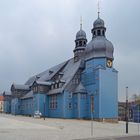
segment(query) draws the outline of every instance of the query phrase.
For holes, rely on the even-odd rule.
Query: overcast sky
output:
[[[86,32],[88,41],[92,40],[91,39],[91,31],[94,21],[97,17],[97,0],[0,0],[0,70],[0,92],[6,91],[10,90],[10,87],[12,83],[24,84],[30,76],[32,76],[43,71],[72,57],[73,57],[73,50],[75,46],[74,42],[76,33],[79,29],[80,20],[80,16],[84,17],[83,18],[83,28]],[[114,54],[114,66],[119,72],[119,99],[121,100],[125,99],[125,87],[128,86],[129,88],[129,94],[133,94],[135,93],[140,94],[140,0],[101,0],[101,18],[104,19],[107,30],[106,35],[108,39],[113,43],[115,51]]]

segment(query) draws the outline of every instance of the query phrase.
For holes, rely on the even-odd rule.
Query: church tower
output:
[[[117,121],[118,113],[118,71],[114,68],[113,64],[114,56],[113,58],[114,49],[113,45],[106,37],[106,29],[104,21],[100,18],[100,13],[98,10],[98,15],[97,19],[93,22],[93,27],[91,30],[92,35],[92,39],[87,44],[84,52],[85,68],[81,76],[81,82],[82,84],[85,88],[88,93],[88,103],[87,108],[89,109],[87,115],[88,118],[91,118],[91,114],[93,118],[97,118],[101,120],[113,121],[115,122]],[[92,105],[93,109],[91,111],[91,107]]]
[[[88,60],[90,56],[90,59],[93,58],[105,58],[106,62],[106,66],[111,68],[113,64],[114,56],[113,58],[114,49],[113,44],[107,39],[105,34],[106,32],[106,28],[104,22],[100,17],[98,13],[98,18],[94,21],[93,26],[92,30],[91,28],[92,37],[91,41],[88,43],[86,48],[85,51],[86,58],[88,58]]]
[[[74,52],[74,61],[76,62],[77,61],[82,57],[83,53],[85,50],[87,43],[86,34],[84,30],[82,28],[82,21],[80,24],[80,30],[77,32],[76,37],[75,44],[75,48],[73,52]]]

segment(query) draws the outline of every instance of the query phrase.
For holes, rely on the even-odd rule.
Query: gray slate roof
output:
[[[11,92],[4,91],[3,94],[4,95],[9,95],[10,97],[11,93]]]
[[[45,85],[49,86],[53,83],[51,82],[40,81],[36,81],[37,84],[41,85]]]
[[[109,58],[114,59],[113,56],[114,48],[111,42],[107,40],[104,36],[98,36],[94,38],[87,44],[87,48],[86,46],[84,57],[85,55],[85,59],[88,59],[100,57],[105,57]]]
[[[29,85],[23,85],[17,84],[13,84],[13,85],[15,89],[26,90],[30,90]]]
[[[67,61],[64,62],[49,69],[48,69],[45,71],[30,78],[29,79],[25,84],[26,85],[27,85],[31,86],[34,82],[34,81],[38,80],[39,81],[46,81],[51,79],[63,66],[67,64]],[[51,73],[52,72],[54,73]]]
[[[76,89],[75,90],[74,94],[75,93],[87,93],[87,92],[85,88],[81,82],[80,82]]]
[[[24,95],[21,99],[33,98],[33,91],[28,92],[25,96]]]
[[[81,65],[81,60],[80,60],[76,62],[74,62],[74,58],[71,59],[62,63],[47,70],[30,78],[25,84],[25,85],[29,85],[31,86],[34,82],[38,82],[36,83],[46,85],[52,85],[50,84],[55,83],[53,82],[51,83],[51,78],[57,73],[61,74],[61,79],[59,79],[59,81],[64,83],[65,84],[61,87],[63,88],[53,89],[48,92],[48,94],[52,94],[59,93],[66,89],[70,89],[71,87],[68,86],[69,82],[71,82],[72,79],[80,67]]]
[[[63,75],[61,79],[59,80],[61,81],[65,81],[65,83],[62,88],[54,89],[51,90],[47,93],[50,94],[59,93],[63,91],[64,90],[71,90],[72,88],[73,87],[69,87],[69,84],[78,70],[81,64],[81,60],[80,60],[76,62],[74,62],[74,58],[73,58],[69,60],[67,64],[62,71]]]

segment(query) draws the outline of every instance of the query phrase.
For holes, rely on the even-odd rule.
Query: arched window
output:
[[[76,46],[78,46],[78,42],[76,42]]]
[[[79,41],[79,46],[82,46],[82,41]]]
[[[105,35],[105,33],[103,29],[102,34],[104,37]]]
[[[100,36],[101,35],[101,31],[99,30],[97,30],[97,35]]]

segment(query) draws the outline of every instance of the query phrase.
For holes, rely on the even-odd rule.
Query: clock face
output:
[[[112,66],[112,60],[107,60],[107,67],[111,68]]]

